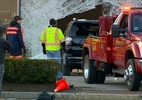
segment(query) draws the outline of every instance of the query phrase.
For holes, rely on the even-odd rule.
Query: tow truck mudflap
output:
[[[142,73],[142,59],[134,59],[137,72]]]

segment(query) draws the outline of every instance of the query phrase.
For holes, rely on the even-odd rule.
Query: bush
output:
[[[34,59],[34,60],[32,59],[24,58],[22,59],[6,59],[5,62],[5,72],[3,81],[5,82],[12,83],[39,83],[37,84],[45,83],[43,84],[50,83],[55,83],[58,70],[61,69],[61,65],[58,64],[58,62],[49,60],[40,60]],[[57,67],[58,66],[60,67]]]

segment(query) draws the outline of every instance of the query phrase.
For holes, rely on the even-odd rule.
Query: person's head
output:
[[[18,23],[20,23],[22,19],[20,16],[15,16],[14,18],[14,22],[15,21]]]
[[[57,23],[55,19],[50,19],[49,24],[52,26],[56,26]]]

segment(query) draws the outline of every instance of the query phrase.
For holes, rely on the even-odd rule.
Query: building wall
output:
[[[123,4],[129,4],[133,6],[141,6],[142,4],[142,0],[21,0],[21,16],[23,17],[22,26],[24,28],[25,32],[25,38],[24,38],[27,49],[27,56],[30,57],[35,57],[36,59],[36,56],[42,54],[42,50],[41,45],[39,40],[41,33],[49,24],[48,22],[50,18],[56,18],[54,19],[58,20],[59,28],[60,26],[63,31],[65,25],[70,21],[73,17],[86,12],[94,10],[94,13],[88,13],[88,17],[84,17],[87,19],[92,15],[93,15],[92,19],[98,19],[95,17],[97,17],[103,13],[103,15],[112,15],[113,13],[118,14],[121,12],[121,9],[120,9]],[[98,8],[96,7],[99,7],[95,5],[100,5],[101,1],[103,7]],[[79,18],[80,18],[84,16],[82,14]],[[97,9],[95,12],[95,8],[97,8]]]
[[[81,13],[85,11],[87,11],[91,9],[94,9],[97,4],[98,6],[99,0],[21,0],[21,15],[23,19],[22,22],[22,27],[24,28],[25,34],[25,38],[24,38],[27,49],[27,56],[32,57],[33,57],[42,53],[42,50],[41,45],[39,39],[42,32],[49,24],[49,19],[54,18],[57,20],[63,19],[65,17],[72,14],[77,13]],[[92,15],[94,15],[93,13]],[[90,16],[89,14],[88,16]]]

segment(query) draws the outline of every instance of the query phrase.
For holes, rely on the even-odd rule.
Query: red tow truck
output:
[[[98,83],[103,84],[105,81],[106,75],[110,74],[116,77],[124,77],[128,90],[133,91],[138,91],[141,84],[142,76],[142,7],[134,7],[124,6],[122,11],[114,21],[113,22],[113,17],[107,16],[101,16],[99,19],[99,25],[97,33],[98,32],[99,36],[91,35],[86,39],[83,45],[83,49],[82,54],[83,57],[82,64],[84,80],[86,83],[91,84],[95,83],[98,84]]]

